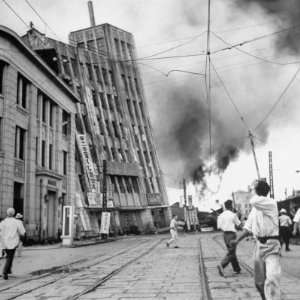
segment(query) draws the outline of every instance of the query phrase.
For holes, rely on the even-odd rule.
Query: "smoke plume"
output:
[[[236,4],[242,9],[248,9],[256,5],[264,9],[266,13],[274,18],[274,23],[279,29],[283,28],[289,30],[283,30],[282,33],[278,34],[277,42],[276,44],[279,50],[283,50],[284,49],[295,54],[295,53],[299,53],[300,47],[300,1],[296,0],[290,0],[286,1],[278,0],[236,0]]]

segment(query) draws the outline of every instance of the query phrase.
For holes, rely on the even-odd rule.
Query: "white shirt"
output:
[[[172,219],[170,223],[170,229],[177,230],[177,221],[174,219]]]
[[[236,232],[236,226],[239,226],[241,223],[236,214],[229,210],[226,210],[218,216],[217,223],[217,227],[223,231],[227,231]]]
[[[300,221],[300,208],[299,208],[296,213],[293,220],[294,222],[299,223]]]
[[[23,224],[18,220],[17,220],[13,217],[7,217],[7,218],[3,220],[0,224],[0,230],[1,238],[3,245],[4,249],[15,249],[18,245],[20,241],[20,235],[24,235],[25,234],[25,230]]]
[[[255,195],[250,201],[252,208],[244,227],[247,230],[253,233],[254,236],[258,237],[275,236],[279,236],[279,230],[278,211],[277,204],[275,200],[268,197],[260,196]]]
[[[281,227],[289,227],[292,223],[292,222],[289,216],[284,214],[280,216],[279,217],[279,223]]]

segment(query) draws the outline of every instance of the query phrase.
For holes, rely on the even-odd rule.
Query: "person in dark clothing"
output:
[[[289,245],[290,235],[290,227],[292,224],[291,218],[287,215],[287,212],[284,208],[280,210],[279,222],[280,242],[281,246],[282,246],[284,242],[285,246],[285,250],[287,251],[290,251]]]

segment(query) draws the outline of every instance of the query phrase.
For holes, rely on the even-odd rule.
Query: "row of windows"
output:
[[[50,98],[40,91],[38,91],[37,104],[37,119],[39,120],[41,119],[43,123],[47,124],[51,127],[54,127],[56,109],[58,108],[58,107],[55,102],[53,102]],[[62,133],[67,136],[70,132],[70,114],[63,110],[62,115]]]
[[[139,193],[138,179],[135,177],[128,177],[114,176],[110,176],[111,184],[112,182],[113,191],[118,194],[118,190],[117,186],[118,184],[121,193]]]
[[[127,99],[127,106],[130,117],[130,118],[133,122],[134,118],[134,115],[135,112],[135,117],[141,122],[143,120],[145,120],[145,116],[143,108],[143,106],[142,102],[132,101],[128,98]],[[132,102],[134,110],[134,112],[133,114],[133,111],[131,105],[131,101]],[[141,116],[142,120],[140,120],[140,115],[141,113]],[[138,111],[138,107],[139,105],[139,109]],[[139,113],[140,110],[140,114]]]
[[[130,91],[132,95],[135,95],[135,90],[139,96],[140,94],[141,96],[141,90],[140,92],[139,85],[137,79],[138,78],[134,78],[133,82],[131,76],[126,77],[124,74],[121,75],[123,86],[124,89],[128,96]]]
[[[125,59],[131,60],[134,59],[133,50],[132,45],[122,40],[118,40],[116,37],[114,40],[116,52],[117,52],[118,57],[122,57]]]
[[[26,130],[18,126],[16,126],[15,137],[15,151],[14,156],[18,159],[23,160],[25,159],[26,137]],[[51,169],[49,170],[53,170],[54,165],[53,160],[54,159],[53,146],[50,142],[48,145],[48,149],[47,149],[45,140],[41,140],[41,161],[40,163],[42,167],[45,167]],[[63,150],[62,158],[63,166],[62,164],[63,170],[63,174],[67,174],[67,152]],[[39,164],[39,139],[40,138],[36,137],[36,163]],[[45,159],[48,151],[48,160]],[[46,162],[48,161],[48,165]]]

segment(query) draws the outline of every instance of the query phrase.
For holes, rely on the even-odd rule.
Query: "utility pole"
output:
[[[269,175],[270,191],[270,197],[273,198],[274,198],[274,189],[273,172],[273,168],[272,155],[272,151],[269,151]]]
[[[211,29],[210,31],[211,23],[211,0],[208,0],[208,9],[207,30],[207,47],[206,54],[205,75],[205,83],[207,95],[208,112],[209,124],[209,146],[210,160],[212,156],[212,124],[211,117],[212,113],[211,98],[211,59],[210,54],[211,56],[210,49],[210,37]]]
[[[253,139],[253,135],[251,131],[249,129],[249,137],[252,151],[254,159],[256,169],[257,173],[258,180],[259,179],[261,179],[259,170],[258,163],[255,151],[255,147]]]
[[[107,211],[107,161],[105,160],[103,160],[103,196],[102,207],[102,211],[105,212]]]
[[[183,192],[184,196],[183,194],[184,198],[184,219],[186,226],[186,230],[187,228],[187,200],[186,185],[186,180],[187,179],[183,178]]]

